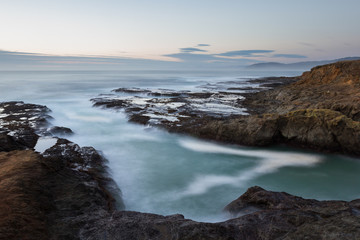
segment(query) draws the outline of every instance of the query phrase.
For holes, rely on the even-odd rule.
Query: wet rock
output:
[[[93,147],[81,147],[65,139],[58,139],[55,145],[46,150],[41,154],[37,153],[32,150],[23,150],[33,148],[40,136],[46,136],[61,132],[68,132],[72,130],[62,127],[50,127],[49,118],[47,114],[50,110],[43,106],[28,104],[21,102],[8,102],[0,104],[0,196],[2,200],[1,206],[0,239],[79,239],[79,230],[96,216],[103,216],[115,210],[124,208],[120,190],[108,174],[106,167],[106,160]]]
[[[305,199],[281,192],[275,192],[267,191],[259,187],[253,187],[226,207],[226,211],[230,211],[236,217],[227,221],[218,223],[201,223],[186,219],[181,215],[165,216],[144,213],[124,211],[115,212],[106,216],[101,217],[85,226],[81,232],[81,237],[87,239],[99,239],[103,238],[116,239],[209,239],[335,239],[356,239],[360,236],[359,223],[360,218],[356,213],[355,208],[357,201],[348,202],[342,201],[319,201],[311,199]]]
[[[200,137],[244,145],[259,146],[265,146],[273,144],[287,144],[298,147],[315,149],[320,151],[344,153],[354,155],[360,155],[359,147],[360,141],[359,123],[360,117],[360,61],[346,61],[317,67],[299,77],[289,80],[287,78],[281,79],[288,83],[272,90],[242,94],[246,97],[240,101],[250,114],[250,116],[233,116],[223,120],[216,119],[203,121],[199,119],[190,123],[185,122],[180,126],[170,126],[171,131],[187,133]]]
[[[50,128],[47,131],[51,133],[52,135],[59,136],[65,136],[74,134],[72,130],[70,128],[64,127],[54,126]]]
[[[15,141],[12,137],[8,135],[8,131],[1,131],[0,134],[0,151],[7,151],[5,152],[16,150],[25,149],[25,146],[22,145]]]
[[[137,94],[141,94],[150,93],[151,91],[146,89],[134,88],[120,88],[112,90],[113,92],[124,93]]]
[[[186,132],[199,137],[233,143],[251,146],[267,146],[273,144],[285,143],[290,145],[309,148],[321,151],[338,152],[356,155],[360,154],[358,146],[360,146],[360,122],[351,119],[338,112],[325,109],[310,109],[306,110],[299,110],[280,115],[276,114],[253,115],[253,116],[223,120],[209,120],[206,122],[202,121],[197,124],[184,125],[176,128],[171,128],[171,131]]]
[[[91,99],[93,106],[117,109],[124,109],[130,121],[142,124],[147,124],[160,127],[182,126],[183,122],[193,121],[189,118],[200,118],[207,117],[220,118],[224,116],[239,115],[246,115],[245,109],[241,105],[240,101],[243,97],[236,93],[212,90],[214,91],[201,91],[197,92],[183,91],[178,91],[166,89],[156,89],[154,90],[135,88],[128,89],[124,88],[113,90],[114,92],[127,93],[128,95],[102,96]]]
[[[229,211],[233,215],[242,215],[239,219],[250,219],[254,217],[257,219],[252,225],[256,230],[260,239],[356,239],[360,237],[360,229],[359,216],[355,213],[358,209],[358,205],[354,204],[358,199],[351,202],[341,201],[319,201],[312,199],[305,199],[282,192],[275,192],[267,191],[259,187],[252,187],[245,193],[236,200],[225,207],[225,211]],[[247,214],[246,210],[250,207],[256,209],[254,213]]]
[[[133,122],[145,125],[149,123],[150,118],[149,116],[145,116],[140,114],[133,114],[129,117],[129,121],[132,122]]]
[[[127,102],[125,100],[121,100],[117,99],[116,100],[112,99],[100,98],[95,98],[90,100],[94,102],[93,106],[99,107],[112,108],[118,109],[123,108],[128,106]]]

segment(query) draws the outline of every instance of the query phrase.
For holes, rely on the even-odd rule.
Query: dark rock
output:
[[[55,145],[47,150],[41,155],[31,150],[22,150],[34,147],[39,136],[51,135],[51,130],[70,132],[68,128],[55,127],[49,128],[49,118],[47,114],[50,110],[43,106],[28,104],[21,102],[0,103],[1,118],[0,116],[0,152],[0,168],[0,197],[3,201],[0,205],[0,239],[79,239],[79,232],[82,227],[98,215],[104,216],[115,210],[124,208],[121,198],[121,193],[114,181],[108,176],[105,159],[92,147],[81,147],[65,139],[59,139]]]
[[[217,119],[213,120],[209,119],[205,121],[198,119],[192,122],[185,122],[180,126],[170,126],[171,131],[187,133],[200,137],[244,145],[259,146],[265,146],[273,144],[287,144],[298,147],[315,149],[321,151],[342,153],[359,156],[360,132],[360,61],[348,61],[317,67],[310,72],[305,72],[301,77],[291,78],[269,79],[272,81],[284,80],[286,84],[271,90],[244,95],[247,99],[240,101],[252,116],[233,116],[221,121]],[[258,81],[270,81],[267,79],[262,79]]]
[[[223,120],[203,122],[199,124],[182,125],[184,126],[170,129],[174,131],[188,132],[196,136],[204,138],[239,144],[253,146],[268,146],[266,145],[285,143],[294,146],[306,147],[322,151],[341,152],[356,155],[360,154],[358,146],[360,146],[360,122],[355,121],[335,111],[323,109],[298,110],[281,115],[275,114],[253,115],[253,116]]]
[[[32,104],[27,104],[23,102],[17,101],[19,102],[4,102],[0,103],[0,111],[1,115],[0,120],[0,126],[2,130],[2,136],[3,134],[2,140],[5,145],[3,145],[3,150],[13,150],[18,149],[33,148],[36,144],[40,134],[44,134],[45,136],[46,128],[49,124],[48,120],[52,118],[47,114],[51,111],[45,106],[38,105]],[[3,136],[5,132],[8,137]]]
[[[130,116],[129,119],[130,122],[133,122],[145,125],[149,122],[150,118],[149,116],[145,116],[140,114],[134,114]]]
[[[25,146],[22,145],[15,141],[12,137],[8,135],[8,132],[4,131],[6,132],[0,132],[0,152],[2,151],[6,151],[6,152],[10,151],[17,150],[25,149]]]
[[[113,108],[118,109],[123,108],[129,105],[127,103],[125,100],[117,100],[102,98],[95,98],[90,100],[95,103],[93,105],[93,106],[98,107]]]
[[[100,217],[86,225],[81,232],[81,238],[88,239],[100,239],[104,238],[113,239],[209,239],[335,239],[357,239],[360,235],[360,218],[356,212],[357,201],[348,202],[342,201],[321,201],[300,198],[286,193],[267,191],[259,187],[252,187],[238,199],[227,206],[225,210],[230,210],[232,214],[241,216],[221,223],[201,223],[186,219],[182,215],[164,216],[153,214],[120,211]]]
[[[250,219],[255,216],[258,220],[252,225],[260,235],[260,239],[357,239],[360,235],[360,216],[356,213],[359,200],[355,200],[351,202],[339,201],[319,201],[311,199],[305,199],[282,192],[275,192],[267,191],[259,187],[252,187],[244,194],[224,208],[233,215],[244,215],[238,219]],[[245,210],[250,207],[258,209],[255,213],[246,214]],[[231,222],[235,220],[228,220]]]
[[[134,88],[120,88],[112,90],[114,92],[124,93],[137,94],[141,94],[150,93],[151,91],[146,89]]]
[[[49,132],[53,135],[57,136],[61,136],[72,135],[73,133],[73,132],[70,128],[64,127],[54,126],[50,128],[49,127],[48,132]]]

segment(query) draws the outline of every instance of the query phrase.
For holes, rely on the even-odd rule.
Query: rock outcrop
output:
[[[115,212],[88,225],[81,231],[81,236],[85,239],[148,239],[165,240],[169,239],[180,240],[214,239],[219,240],[242,239],[246,240],[261,239],[349,239],[358,239],[360,235],[360,200],[348,202],[342,201],[321,201],[300,198],[286,193],[267,191],[259,187],[252,187],[238,199],[232,202],[225,209],[235,218],[219,223],[204,223],[196,222],[186,219],[181,215],[166,216],[126,211]]]
[[[113,90],[116,94],[101,95],[97,98],[92,99],[94,106],[117,109],[124,109],[129,116],[129,120],[142,124],[148,124],[167,129],[170,131],[184,133],[203,138],[223,141],[242,145],[263,146],[274,144],[286,144],[298,147],[309,148],[321,151],[341,153],[360,156],[359,144],[360,140],[359,124],[360,118],[360,60],[339,62],[314,68],[309,72],[305,72],[302,76],[289,78],[283,77],[274,77],[244,81],[230,81],[204,85],[201,92],[165,90],[154,90],[135,88],[121,88]]]
[[[171,127],[172,131],[189,133],[200,137],[245,145],[260,146],[285,143],[290,145],[314,149],[321,151],[336,152],[354,155],[360,155],[360,121],[360,61],[347,61],[313,68],[310,72],[305,72],[296,82],[270,90],[246,95],[246,99],[242,102],[251,114],[250,116],[242,116],[230,119],[220,120],[193,121],[178,127]]]
[[[44,106],[28,104],[21,102],[0,103],[1,114],[0,119],[1,130],[0,135],[0,196],[1,200],[0,209],[0,239],[79,239],[79,232],[82,226],[88,223],[94,215],[105,215],[117,208],[122,210],[123,206],[120,196],[120,192],[116,185],[107,175],[105,160],[93,147],[80,147],[76,144],[52,135],[60,132],[52,130],[64,129],[59,134],[70,133],[70,129],[59,127],[50,127],[48,120],[50,110]],[[51,135],[57,139],[56,144],[42,153],[35,152],[34,148],[37,142],[41,137]]]

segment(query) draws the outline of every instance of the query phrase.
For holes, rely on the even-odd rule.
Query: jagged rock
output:
[[[43,106],[28,104],[21,102],[6,102],[0,104],[0,197],[2,201],[0,208],[0,239],[79,239],[79,232],[82,227],[97,215],[105,215],[114,210],[123,208],[120,191],[113,180],[109,177],[105,165],[106,161],[93,147],[81,147],[65,139],[58,139],[56,144],[41,154],[37,153],[32,150],[22,150],[34,148],[39,136],[52,135],[51,130],[62,130],[71,131],[70,129],[58,127],[49,127],[50,116],[46,114],[51,110]]]
[[[360,238],[360,227],[359,200],[355,200],[350,202],[342,201],[319,201],[312,199],[305,199],[282,192],[275,192],[267,191],[257,186],[248,189],[248,191],[225,207],[225,211],[229,211],[233,215],[244,215],[240,218],[248,218],[255,215],[260,221],[254,222],[253,226],[260,234],[260,239],[355,239]],[[250,208],[250,214],[247,213]],[[274,236],[277,231],[278,233]]]
[[[319,201],[311,199],[305,199],[281,192],[275,192],[267,191],[259,187],[252,187],[238,199],[229,204],[224,210],[229,211],[235,218],[219,223],[201,223],[186,219],[182,215],[166,216],[135,212],[120,211],[100,217],[86,225],[81,232],[81,237],[85,239],[153,239],[160,240],[172,239],[177,240],[190,239],[194,240],[201,239],[267,239],[356,239],[360,237],[360,228],[359,199],[351,202],[339,201]]]
[[[194,135],[199,137],[252,146],[264,146],[272,144],[286,143],[295,146],[305,147],[323,151],[339,152],[357,155],[360,154],[359,145],[360,147],[360,122],[352,120],[339,112],[325,109],[310,109],[306,110],[298,110],[281,115],[275,114],[254,115],[249,117],[245,117],[219,121],[211,121],[197,125],[183,126],[174,130],[178,131],[189,132]]]
[[[122,93],[119,95],[102,95],[96,98],[91,99],[93,106],[114,109],[124,109],[128,117],[129,121],[141,124],[147,124],[160,127],[180,126],[184,123],[192,122],[194,118],[200,119],[205,117],[208,118],[219,119],[224,116],[239,115],[247,114],[239,102],[243,97],[237,92],[232,92],[225,88],[220,91],[217,89],[207,89],[210,86],[205,86],[207,90],[198,92],[182,91],[178,91],[166,89],[157,89],[153,90],[136,88],[121,88],[113,90],[113,92]]]
[[[224,120],[204,119],[197,119],[179,126],[170,126],[170,131],[189,133],[199,137],[212,139],[244,145],[263,146],[274,144],[289,144],[293,146],[315,149],[320,151],[337,152],[360,156],[360,103],[360,61],[348,61],[317,67],[299,77],[299,81],[267,91],[245,95],[246,99],[242,102],[252,115],[229,118]]]

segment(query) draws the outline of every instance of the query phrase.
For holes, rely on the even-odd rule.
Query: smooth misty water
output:
[[[215,73],[143,72],[0,72],[0,87],[1,101],[17,100],[46,105],[52,109],[53,125],[70,127],[76,134],[68,138],[82,146],[93,146],[102,152],[108,160],[113,177],[121,189],[127,209],[168,215],[178,213],[184,214],[188,218],[204,221],[219,221],[226,218],[221,211],[225,205],[235,199],[251,186],[258,185],[270,190],[287,192],[308,198],[349,200],[360,197],[359,184],[360,160],[347,157],[295,151],[286,148],[275,148],[269,149],[249,148],[211,143],[142,126],[128,123],[123,112],[93,108],[89,99],[101,93],[109,93],[112,89],[120,87],[138,87],[184,89],[192,89],[201,84],[263,76],[297,75],[301,73],[292,72],[282,73],[275,72]]]

